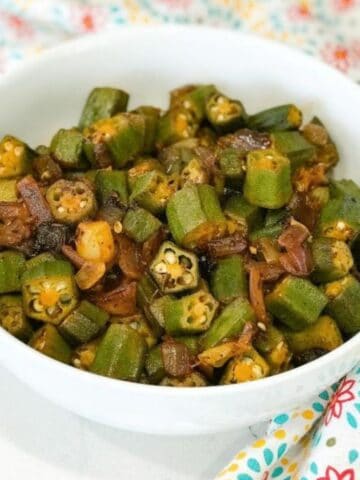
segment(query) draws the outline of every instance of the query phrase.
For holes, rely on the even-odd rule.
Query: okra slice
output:
[[[24,313],[22,302],[22,297],[19,295],[4,295],[0,297],[0,321],[3,328],[20,340],[27,342],[30,338],[32,334],[32,328]]]
[[[143,315],[137,314],[132,316],[126,317],[111,317],[111,323],[117,323],[127,325],[134,329],[143,336],[149,349],[152,348],[157,342],[157,338]]]
[[[291,175],[290,163],[289,159],[273,150],[257,150],[249,153],[247,157],[247,169],[244,186],[244,198],[251,204],[270,209],[277,209],[282,207],[288,203],[292,194]]]
[[[165,305],[173,300],[174,300],[174,296],[170,295],[165,295],[154,299],[149,306],[149,309],[152,315],[156,320],[159,325],[164,328],[165,326],[165,320],[164,313]]]
[[[161,345],[157,345],[150,350],[147,354],[145,362],[145,370],[148,376],[150,383],[154,384],[158,384],[166,375],[162,356]]]
[[[311,163],[315,159],[316,153],[316,149],[314,145],[307,141],[305,137],[298,131],[274,132],[271,136],[274,148],[290,160],[292,172],[305,164]]]
[[[241,181],[245,175],[246,165],[246,152],[238,149],[232,148],[219,149],[217,155],[217,159],[220,169],[221,173],[225,176],[226,180],[230,181],[234,187],[241,187]]]
[[[36,350],[45,355],[66,364],[70,364],[72,352],[69,346],[59,333],[54,325],[47,324],[42,327],[36,331],[30,340],[29,345]]]
[[[248,289],[246,272],[243,258],[239,255],[233,255],[219,260],[211,274],[211,278],[210,282],[211,290],[215,298],[220,302],[225,303],[229,303],[237,297],[246,295]]]
[[[156,337],[160,337],[163,331],[162,326],[158,320],[158,316],[153,314],[150,306],[156,299],[161,298],[160,290],[157,284],[153,279],[151,275],[146,272],[141,278],[137,285],[136,296],[136,301],[137,305],[141,310],[144,314],[150,325]]]
[[[194,156],[183,168],[180,173],[180,186],[183,187],[188,185],[199,184],[206,184],[209,180],[209,174],[204,165],[198,157]]]
[[[294,130],[300,128],[302,121],[302,113],[294,104],[287,104],[264,110],[249,117],[247,124],[250,129],[261,131],[271,131]]]
[[[243,297],[239,297],[225,307],[212,323],[209,329],[202,335],[201,342],[202,350],[206,350],[215,346],[227,339],[239,336],[242,332],[244,327],[247,322],[255,323],[256,317],[253,309],[248,300]]]
[[[196,255],[180,248],[171,242],[164,242],[161,246],[157,255],[150,266],[150,272],[164,294],[179,292],[195,288],[198,284],[199,279],[198,262]]]
[[[144,242],[157,232],[161,225],[161,223],[156,217],[146,210],[142,208],[138,207],[134,207],[129,209],[126,214],[123,221],[123,231],[131,238],[137,242],[140,243]]]
[[[17,180],[13,179],[0,179],[0,202],[14,202],[18,200],[17,185]]]
[[[134,113],[137,113],[143,115],[145,122],[145,127],[144,146],[143,150],[145,154],[150,154],[154,152],[155,148],[155,144],[158,125],[159,120],[160,116],[160,109],[152,106],[141,106],[134,110]]]
[[[166,174],[180,174],[183,168],[194,158],[198,158],[197,150],[199,146],[199,139],[195,138],[190,138],[188,139],[179,141],[165,148],[159,152],[159,159],[165,170]]]
[[[55,219],[61,223],[74,224],[87,217],[91,216],[95,213],[97,206],[95,196],[92,190],[87,182],[79,180],[77,181],[73,181],[61,179],[56,182],[49,187],[46,193],[46,199],[49,205],[52,214]]]
[[[204,376],[195,371],[188,375],[182,378],[170,377],[164,377],[160,384],[160,385],[170,387],[203,387],[208,385],[208,383]]]
[[[339,160],[339,154],[336,146],[324,125],[318,117],[314,117],[309,124],[304,126],[302,132],[306,139],[316,146],[316,162],[326,164],[329,168],[337,164]]]
[[[95,180],[95,185],[96,193],[100,202],[102,206],[106,205],[112,195],[116,195],[120,202],[127,204],[128,198],[127,175],[125,171],[105,170],[101,170],[96,173]]]
[[[32,162],[32,166],[33,174],[35,179],[43,184],[51,184],[60,179],[64,175],[60,166],[52,157],[50,152],[50,148],[42,146],[38,146],[36,150],[36,155]]]
[[[167,333],[174,336],[202,333],[208,329],[214,317],[219,303],[213,298],[211,294],[203,290],[197,292],[172,301],[165,304],[164,309],[165,329]]]
[[[252,349],[241,357],[237,357],[229,361],[228,365],[227,365],[220,381],[221,384],[233,384],[256,380],[266,377],[270,372],[270,368],[265,359],[254,349]]]
[[[194,137],[199,128],[199,123],[195,115],[191,111],[181,107],[176,107],[168,111],[159,119],[157,132],[156,145],[158,149],[162,148],[184,139],[188,139]]]
[[[114,116],[117,113],[126,111],[129,98],[129,94],[124,91],[123,90],[109,87],[97,87],[92,90],[89,95],[84,106],[79,123],[79,128],[82,129],[89,126],[98,120]]]
[[[43,262],[25,272],[22,277],[22,290],[25,314],[31,318],[58,325],[76,306],[78,294],[71,265],[65,261],[56,260]]]
[[[86,168],[87,164],[83,151],[83,144],[84,140],[81,132],[75,128],[69,129],[60,129],[51,140],[50,151],[55,160],[65,169],[71,169]]]
[[[167,206],[166,213],[170,231],[176,242],[185,246],[192,248],[208,241],[214,238],[224,235],[226,231],[226,222],[215,189],[209,185],[191,185],[183,188],[174,194],[169,201]]]
[[[350,248],[348,246],[345,242],[331,238],[321,237],[320,238],[314,239],[311,246],[314,265],[314,270],[311,277],[314,282],[323,283],[334,281],[339,279],[347,275],[353,266],[353,259]]]
[[[99,337],[89,342],[79,346],[73,351],[71,359],[71,364],[76,368],[88,371],[90,368],[95,358],[96,353],[98,345],[101,339]]]
[[[265,216],[265,221],[263,226],[257,229],[254,229],[250,234],[250,241],[254,242],[258,241],[263,238],[269,238],[275,240],[279,237],[289,219],[289,213],[286,208],[281,208],[283,209],[268,210]]]
[[[189,350],[191,354],[196,355],[199,353],[200,347],[199,336],[193,335],[188,335],[186,336],[177,336],[176,338],[176,342],[181,343],[183,343]]]
[[[172,176],[167,176],[159,171],[152,171],[143,174],[137,178],[133,185],[130,197],[130,201],[135,201],[144,208],[155,214],[162,212],[165,208],[169,200],[177,189],[177,184],[176,177]]]
[[[263,223],[264,210],[259,207],[255,205],[250,204],[243,196],[239,195],[232,195],[227,201],[224,210],[225,215],[234,220],[241,225],[249,232],[255,228]]]
[[[33,155],[29,147],[23,142],[15,137],[9,135],[5,135],[0,142],[0,178],[14,178],[29,173],[31,169],[31,162]]]
[[[134,162],[134,166],[130,168],[127,172],[128,186],[129,184],[130,191],[133,191],[134,185],[138,178],[144,174],[155,170],[156,171],[162,172],[163,168],[161,164],[157,159],[150,157],[141,157]]]
[[[62,322],[58,327],[61,334],[69,343],[76,346],[88,342],[98,335],[101,330],[109,319],[109,314],[95,305],[85,300],[83,300]]]
[[[265,331],[260,331],[255,340],[254,345],[256,349],[262,356],[270,367],[271,374],[279,373],[287,369],[291,359],[293,350],[289,348],[286,335],[281,331],[272,325],[269,325]],[[297,331],[293,334],[297,335]]]
[[[0,293],[5,293],[16,292],[21,291],[21,277],[25,269],[25,265],[26,263],[24,255],[22,253],[8,250],[10,251],[6,251],[0,252]]]
[[[231,132],[243,126],[248,118],[244,106],[240,101],[231,99],[228,97],[220,93],[215,93],[210,97],[209,97],[206,103],[206,116],[208,121],[217,132],[222,134]]]
[[[347,276],[337,281],[326,284],[324,291],[329,300],[326,311],[337,323],[340,329],[343,333],[352,335],[360,331],[360,284],[356,278],[351,275],[347,275]]]
[[[75,242],[77,253],[84,259],[88,261],[108,264],[112,261],[116,253],[115,244],[110,225],[105,221],[100,220],[96,221],[88,221],[79,223],[76,231]]]
[[[118,379],[137,382],[144,367],[146,350],[146,343],[142,335],[128,325],[111,324],[101,341],[98,347],[94,361],[90,368],[91,372],[101,375]]]
[[[207,103],[210,97],[217,92],[215,85],[197,85],[190,89],[187,87],[182,90],[178,88],[175,94],[171,94],[172,99],[171,104],[171,108],[176,106],[188,111],[196,118],[198,122],[202,122],[204,120],[206,113],[206,109]]]
[[[314,323],[328,302],[327,298],[322,291],[306,279],[291,276],[287,276],[277,284],[273,291],[266,296],[266,305],[268,310],[282,323],[287,326],[292,330],[296,331],[301,330]]]
[[[85,141],[84,146],[85,152],[91,164],[95,166],[102,167],[108,166],[112,164],[117,168],[122,168],[137,155],[143,151],[145,134],[145,120],[143,115],[132,113],[121,113],[109,118],[99,120],[84,130]]]
[[[353,239],[360,230],[360,188],[351,180],[343,180],[339,181],[333,181],[331,185],[331,189],[330,193],[331,197],[328,203],[323,207],[321,211],[317,229],[319,235],[346,241]]]
[[[340,346],[343,342],[340,331],[334,319],[329,316],[325,315],[319,317],[315,323],[298,332],[294,332],[284,328],[283,333],[290,348],[293,353],[298,354],[316,349],[327,351],[331,351]]]

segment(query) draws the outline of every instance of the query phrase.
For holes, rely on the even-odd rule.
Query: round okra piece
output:
[[[157,345],[150,349],[146,356],[145,365],[145,370],[148,376],[149,380],[151,384],[158,384],[166,376],[166,372],[164,366],[161,345]]]
[[[31,162],[33,155],[29,147],[23,142],[15,137],[9,135],[5,135],[0,142],[0,178],[8,179],[17,177],[29,173],[31,169]]]
[[[163,171],[163,167],[157,159],[150,157],[140,157],[131,168],[128,169],[127,174],[127,178],[130,191],[133,191],[134,185],[138,178],[144,174],[155,170],[161,172]]]
[[[249,153],[247,157],[247,169],[244,186],[244,198],[251,204],[261,207],[271,209],[277,209],[282,207],[288,203],[292,194],[291,173],[290,162],[288,158],[273,150],[257,150]]]
[[[162,244],[157,255],[150,266],[150,271],[153,277],[159,286],[162,292],[166,294],[184,291],[197,287],[199,279],[198,260],[195,254],[182,249],[178,247],[173,243],[167,241]]]
[[[51,261],[55,261],[56,259],[54,255],[52,253],[48,252],[44,252],[40,254],[33,257],[26,261],[25,268],[27,270],[29,270],[38,265],[39,265],[44,262]]]
[[[66,364],[70,364],[72,352],[70,347],[62,337],[59,333],[55,326],[50,324],[47,324],[42,327],[36,331],[30,340],[29,345],[33,348],[41,353],[58,361],[62,362]]]
[[[71,359],[71,364],[76,368],[88,371],[90,368],[95,358],[96,353],[98,345],[102,337],[97,337],[97,338],[85,344],[79,346],[73,351]]]
[[[198,157],[194,155],[192,159],[187,163],[181,171],[180,176],[180,183],[181,187],[196,184],[206,184],[209,180],[209,175],[204,165]]]
[[[292,357],[292,349],[290,349],[286,337],[283,332],[282,332],[273,325],[269,325],[265,331],[260,331],[255,340],[254,345],[257,350],[264,358],[270,367],[271,374],[275,374],[287,369]]]
[[[170,377],[164,377],[160,384],[160,385],[170,387],[203,387],[208,385],[208,383],[204,376],[200,373],[194,370],[192,373],[182,378]]]
[[[222,134],[231,132],[243,126],[248,118],[244,106],[240,101],[234,100],[220,93],[216,92],[207,99],[206,106],[206,116],[208,121],[217,132]]]
[[[79,128],[82,129],[89,126],[95,122],[102,119],[114,116],[117,113],[126,111],[129,98],[129,94],[124,91],[123,90],[109,87],[97,87],[92,90],[89,95],[84,106],[79,123]]]
[[[194,334],[205,332],[209,327],[214,317],[219,303],[213,298],[211,294],[203,290],[197,292],[169,302],[165,304],[164,309],[165,329],[167,333],[174,336]]]
[[[206,350],[213,347],[226,340],[239,336],[242,332],[244,327],[247,322],[256,323],[256,317],[253,309],[248,300],[244,297],[239,297],[225,307],[212,323],[210,327],[202,336],[200,342],[202,350]]]
[[[321,283],[331,282],[340,279],[348,274],[354,263],[350,248],[348,246],[345,242],[331,238],[321,237],[314,240],[311,245],[314,264],[314,270],[311,277],[314,282]]]
[[[132,187],[130,198],[131,201],[135,201],[144,208],[155,214],[161,213],[165,208],[169,200],[177,189],[178,184],[176,176],[168,176],[161,172],[156,170],[142,174],[136,179]]]
[[[97,195],[101,205],[105,205],[111,196],[115,194],[120,201],[126,205],[128,198],[127,175],[125,171],[111,170],[101,170],[96,173],[95,180],[95,187]]]
[[[109,319],[109,314],[95,305],[85,300],[83,300],[62,322],[59,327],[59,331],[64,338],[72,345],[77,345],[86,343],[96,337]]]
[[[219,200],[215,190],[211,185],[193,185],[185,187],[174,194],[169,201],[167,206],[166,213],[170,231],[176,242],[188,247],[193,248],[214,238],[220,237],[224,235],[226,231],[226,220],[220,206]]]
[[[143,370],[147,348],[146,343],[142,335],[134,329],[127,325],[117,324],[111,324],[99,344],[94,361],[90,368],[93,373],[113,378],[135,382],[138,381]]]
[[[326,351],[330,351],[340,346],[343,342],[340,331],[334,319],[327,315],[323,315],[318,318],[315,323],[298,332],[295,332],[284,328],[282,331],[287,341],[291,351],[296,354],[300,354],[304,352],[318,349]]]
[[[95,196],[92,190],[87,182],[79,180],[75,181],[60,179],[49,187],[46,193],[46,198],[53,216],[59,223],[74,224],[85,218],[93,215],[97,208]]]
[[[343,333],[353,335],[360,331],[360,284],[353,275],[348,275],[341,279],[327,284],[326,284],[324,288],[325,293],[329,300],[326,311],[337,323],[340,329]]]
[[[210,283],[211,291],[216,299],[220,302],[225,303],[229,303],[237,297],[246,295],[248,289],[246,272],[243,258],[239,255],[232,255],[218,260],[214,269],[211,274],[211,278]]]
[[[291,171],[293,172],[300,167],[306,164],[312,163],[316,157],[316,147],[305,139],[300,131],[280,131],[278,132],[274,132],[271,136],[273,148],[289,159],[291,164]]]
[[[221,378],[220,383],[224,385],[229,384],[233,384],[256,380],[266,377],[270,372],[270,367],[262,356],[253,348],[252,348],[242,356],[230,360]]]
[[[16,292],[21,291],[21,277],[25,269],[26,262],[23,253],[8,250],[6,251],[0,252],[0,293],[5,293]]]
[[[327,298],[322,291],[306,279],[296,277],[289,275],[277,284],[273,291],[266,296],[266,306],[270,313],[274,315],[280,322],[287,326],[292,330],[296,331],[301,330],[314,323],[328,302]]]
[[[151,313],[159,325],[163,328],[165,327],[165,322],[164,311],[165,305],[175,299],[175,297],[171,295],[165,295],[158,298],[155,298],[151,303],[149,307],[149,309]]]
[[[240,187],[245,174],[246,166],[246,152],[235,148],[219,148],[217,154],[217,161],[219,165],[221,173],[225,176],[225,179],[229,182],[235,187]]]
[[[145,127],[144,146],[143,150],[145,154],[150,154],[154,152],[155,148],[155,144],[158,125],[159,120],[160,116],[160,109],[152,106],[141,106],[134,110],[134,113],[137,113],[143,115],[145,122]]]
[[[134,329],[141,334],[144,338],[148,347],[151,348],[157,343],[157,339],[155,335],[150,326],[143,315],[137,314],[132,316],[126,317],[111,317],[111,323],[117,323],[127,325]]]
[[[176,142],[194,137],[199,128],[199,122],[193,112],[182,107],[176,107],[169,110],[159,119],[156,142],[157,149],[160,149]]]
[[[71,264],[65,261],[55,260],[57,261],[46,261],[26,271],[22,277],[22,284],[23,304],[26,315],[33,319],[51,323],[57,325],[74,309],[77,304],[78,293]]]
[[[135,207],[129,209],[126,214],[123,221],[123,229],[126,234],[135,241],[139,243],[143,243],[158,231],[161,226],[161,222],[153,215],[145,209],[139,207]]]
[[[245,227],[248,232],[254,229],[257,225],[262,225],[263,221],[263,210],[259,207],[255,205],[250,204],[243,196],[239,195],[232,195],[227,201],[224,210],[225,215],[234,220],[238,223]]]
[[[248,127],[252,130],[265,131],[269,131],[296,130],[302,125],[302,113],[293,103],[270,108],[262,111],[250,116],[247,123]]]
[[[177,89],[172,96],[171,108],[176,106],[188,111],[196,118],[198,122],[202,122],[204,120],[206,113],[206,107],[208,99],[217,91],[215,86],[210,84],[211,85],[198,85],[191,88],[188,86],[182,89]]]
[[[150,325],[156,337],[159,338],[163,332],[162,325],[159,320],[157,313],[150,308],[153,302],[157,299],[161,298],[160,290],[157,284],[152,277],[150,273],[145,273],[139,281],[137,285],[136,296],[136,300],[137,306],[141,309]]]
[[[81,132],[75,128],[69,129],[60,129],[51,140],[50,149],[51,154],[64,169],[74,169],[83,168],[88,165],[83,152],[83,144],[84,140]]]
[[[23,308],[21,295],[4,295],[0,297],[0,320],[2,327],[12,335],[21,340],[27,342],[30,338],[33,332],[30,324],[25,315]]]

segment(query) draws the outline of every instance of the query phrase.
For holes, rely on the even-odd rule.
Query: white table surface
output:
[[[48,402],[19,381],[4,369],[0,367],[0,441],[1,477],[7,480],[77,480],[81,479],[92,480],[211,480],[214,476],[231,458],[238,450],[263,432],[265,425],[261,425],[236,433],[197,437],[163,437],[138,434],[121,431],[90,422],[66,411]]]

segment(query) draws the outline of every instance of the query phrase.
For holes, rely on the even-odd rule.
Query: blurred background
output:
[[[24,58],[36,54],[44,49],[71,38],[95,32],[113,30],[126,25],[172,23],[188,24],[192,23],[216,26],[251,32],[293,45],[322,59],[356,80],[360,81],[360,0],[116,0],[0,0],[0,71],[5,71]]]

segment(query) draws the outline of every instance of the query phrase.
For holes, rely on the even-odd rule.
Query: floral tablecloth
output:
[[[360,81],[360,0],[121,0],[117,1],[67,0],[0,0],[0,72],[4,72],[23,59],[65,40],[89,33],[120,28],[126,24],[193,23],[220,26],[254,33],[288,43],[318,57],[351,77],[356,81]],[[321,393],[299,411],[281,413],[271,421],[267,436],[240,452],[216,478],[225,480],[360,480],[360,367],[358,366],[340,383]]]

